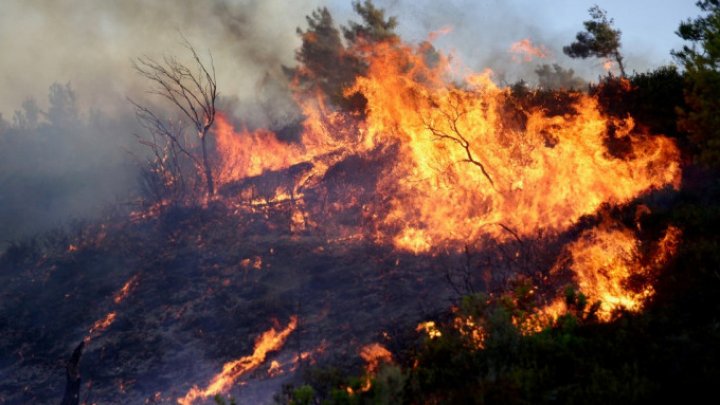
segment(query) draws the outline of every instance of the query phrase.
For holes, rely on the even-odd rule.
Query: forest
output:
[[[435,46],[439,31],[414,44],[397,34],[402,20],[368,0],[352,2],[354,19],[339,25],[327,7],[312,9],[296,32],[299,42],[292,65],[279,66],[263,126],[244,116],[237,100],[224,92],[222,66],[206,48],[177,31],[183,55],[136,55],[130,66],[145,91],[126,97],[130,118],[93,109],[83,112],[71,83],[50,85],[46,109],[28,97],[9,119],[0,120],[0,404],[180,403],[372,404],[601,403],[695,402],[712,395],[720,366],[720,193],[720,0],[698,0],[696,17],[678,23],[676,34],[686,45],[672,51],[673,64],[638,73],[624,56],[621,27],[597,4],[560,51],[569,58],[604,65],[603,75],[592,81],[548,58],[551,50],[531,39],[520,39],[508,50],[516,63],[529,66],[533,76],[507,82],[501,72],[460,68],[451,54]]]

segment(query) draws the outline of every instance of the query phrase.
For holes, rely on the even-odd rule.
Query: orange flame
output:
[[[366,363],[366,380],[361,390],[366,393],[371,387],[371,376],[375,375],[377,372],[381,363],[392,363],[393,359],[391,352],[378,343],[372,343],[362,347],[360,351],[360,356]]]
[[[491,71],[467,74],[460,82],[447,57],[434,55],[432,63],[426,63],[426,49],[396,42],[376,44],[366,50],[369,66],[365,76],[357,77],[354,85],[344,91],[346,95],[361,94],[368,102],[362,118],[335,110],[320,97],[299,100],[305,116],[303,133],[297,143],[282,142],[268,130],[236,133],[222,116],[218,121],[218,149],[224,160],[219,178],[225,183],[310,161],[312,169],[290,185],[272,189],[277,199],[299,197],[299,184],[321,177],[332,165],[348,155],[370,156],[384,153],[393,163],[383,172],[373,190],[378,196],[377,202],[362,207],[374,229],[367,231],[351,231],[330,240],[346,240],[347,235],[371,235],[377,242],[393,244],[396,248],[418,253],[460,248],[467,242],[531,237],[539,232],[560,233],[575,224],[582,216],[594,214],[604,204],[624,204],[647,192],[670,186],[679,188],[681,176],[680,153],[672,139],[639,131],[631,117],[616,118],[605,115],[594,97],[580,93],[564,113],[550,114],[540,106],[508,111],[516,103],[510,90],[494,84]],[[620,305],[630,309],[637,309],[652,292],[624,290],[623,280],[640,271],[650,271],[634,258],[638,246],[631,232],[618,227],[599,228],[568,247],[579,288],[593,299],[603,300],[602,317]],[[511,51],[534,57],[547,57],[549,52],[525,39],[511,46]],[[320,218],[306,218],[313,213],[292,212],[296,223],[322,223]],[[607,146],[614,138],[625,145],[622,156],[616,156]],[[564,310],[561,302],[546,307],[550,312]],[[484,337],[481,330],[475,338],[480,346]],[[607,253],[603,262],[598,260],[599,253]]]
[[[265,332],[257,338],[254,350],[252,354],[230,362],[225,363],[221,372],[214,376],[206,388],[201,389],[197,386],[192,387],[183,398],[178,398],[177,403],[183,405],[189,405],[199,399],[206,399],[212,396],[226,392],[236,381],[240,377],[260,366],[265,360],[269,352],[276,351],[280,349],[284,344],[289,335],[294,331],[297,326],[297,316],[292,316],[288,326],[281,331],[277,331],[273,328]]]
[[[378,143],[400,142],[401,150],[392,174],[384,177],[379,191],[388,197],[390,208],[383,221],[388,228],[399,230],[393,238],[395,246],[413,251],[426,251],[447,241],[461,242],[478,239],[483,234],[506,239],[503,228],[513,229],[519,236],[526,236],[541,228],[555,231],[565,229],[582,216],[593,213],[604,203],[624,203],[648,190],[668,185],[679,186],[680,178],[679,151],[671,139],[637,133],[632,118],[621,120],[608,118],[601,113],[596,100],[583,95],[576,104],[574,114],[548,116],[541,110],[529,111],[524,125],[513,123],[503,112],[510,93],[492,83],[489,72],[466,77],[467,88],[455,88],[442,82],[442,71],[425,67],[421,58],[407,50],[387,47],[376,51],[368,76],[358,79],[355,90],[362,92],[368,100],[367,137]],[[604,143],[609,125],[616,129],[616,136],[628,140],[633,152],[622,159],[611,156]],[[413,67],[409,72],[402,69],[409,64]]]
[[[95,337],[105,331],[113,323],[116,318],[116,312],[113,311],[108,313],[102,318],[96,321],[88,331],[88,333],[84,339],[84,342],[87,344]]]
[[[361,93],[367,100],[367,116],[359,123],[326,106],[321,97],[302,101],[306,120],[299,144],[282,143],[268,131],[235,133],[222,116],[218,121],[218,146],[224,162],[220,178],[226,182],[308,161],[313,163],[313,171],[297,181],[293,187],[313,176],[320,177],[333,163],[350,154],[362,155],[381,146],[397,146],[392,169],[383,174],[375,190],[390,207],[381,206],[374,218],[380,229],[375,233],[379,242],[389,241],[399,248],[419,253],[484,237],[508,238],[508,228],[521,237],[531,235],[539,229],[561,232],[582,216],[594,213],[603,203],[620,204],[631,200],[644,192],[670,185],[678,188],[681,174],[678,149],[672,140],[662,136],[645,135],[636,130],[633,118],[618,119],[604,116],[594,98],[581,94],[569,113],[550,116],[540,108],[523,111],[525,118],[520,123],[507,115],[506,106],[512,101],[510,91],[493,84],[490,71],[467,75],[463,87],[449,84],[450,70],[448,59],[441,56],[439,63],[427,67],[421,47],[382,43],[372,49],[368,73],[347,90],[346,94]],[[611,155],[606,146],[609,128],[614,128],[614,136],[628,144],[631,152],[620,158]],[[279,187],[275,193],[279,197],[292,187]]]
[[[428,36],[428,42],[432,42],[436,41],[439,37],[447,35],[453,31],[453,27],[451,26],[444,26],[435,31],[430,32]]]
[[[89,330],[87,334],[83,339],[86,344],[109,328],[113,323],[117,315],[115,311],[110,311],[102,318],[96,321]],[[130,293],[132,289],[138,283],[139,275],[136,274],[129,279],[113,296],[113,302],[117,305],[121,303]]]
[[[218,174],[218,182],[224,183],[248,177],[257,176],[267,170],[274,170],[286,167],[295,162],[300,161],[301,151],[299,147],[280,141],[273,132],[262,129],[251,132],[245,130],[239,133],[235,133],[234,129],[225,116],[218,114],[215,128],[217,147],[221,154],[222,160],[221,168]]]
[[[417,326],[416,331],[421,333],[421,331],[425,332],[430,339],[434,339],[442,336],[441,331],[437,327],[434,321],[425,321],[427,322],[422,322]]]
[[[615,66],[615,62],[609,59],[608,59],[603,62],[603,68],[606,72],[610,72],[614,67]]]
[[[517,61],[519,57],[522,57],[522,61],[527,62],[531,62],[534,58],[543,59],[549,56],[549,51],[542,45],[538,46],[534,46],[531,41],[532,40],[526,38],[511,44],[510,51],[513,55],[513,60]]]
[[[136,274],[129,279],[115,295],[113,300],[116,305],[118,305],[129,295],[131,291],[137,284],[139,277],[140,276]]]
[[[639,252],[638,242],[630,230],[605,220],[598,228],[584,232],[577,241],[570,244],[567,248],[572,261],[572,268],[575,273],[580,291],[587,296],[591,303],[597,301],[601,303],[597,316],[602,320],[610,320],[613,310],[621,308],[632,311],[640,310],[644,301],[654,293],[652,286],[647,281],[647,276],[666,262],[675,252],[679,242],[680,232],[678,228],[670,226],[666,231],[649,263],[645,265]],[[642,285],[631,287],[631,281],[634,276],[641,276]]]

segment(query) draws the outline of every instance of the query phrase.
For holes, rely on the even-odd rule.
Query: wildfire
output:
[[[183,398],[178,398],[177,402],[182,405],[189,405],[199,399],[206,399],[218,394],[225,393],[236,381],[240,377],[255,369],[263,363],[270,352],[279,350],[284,344],[288,337],[297,328],[297,316],[292,316],[288,325],[282,331],[277,331],[273,328],[265,332],[256,339],[254,350],[252,354],[224,364],[221,372],[214,376],[206,388],[202,389],[197,386],[192,387]]]
[[[529,111],[524,125],[512,122],[503,112],[510,93],[492,83],[490,72],[467,77],[468,88],[455,88],[442,82],[442,72],[422,65],[422,60],[408,51],[389,47],[378,50],[367,77],[357,79],[356,90],[362,92],[368,100],[367,136],[379,143],[400,143],[400,152],[392,174],[384,177],[378,187],[380,193],[388,197],[390,208],[383,221],[387,228],[397,230],[392,240],[397,247],[415,251],[426,251],[447,241],[456,243],[487,236],[506,239],[508,227],[521,236],[529,236],[538,229],[559,231],[571,225],[581,216],[595,212],[602,203],[624,203],[650,189],[671,185],[679,187],[680,175],[679,152],[674,143],[665,137],[644,135],[635,131],[633,119],[616,120],[606,117],[600,111],[596,99],[583,95],[574,107],[576,113],[550,117],[540,110]],[[615,128],[616,136],[627,141],[633,152],[622,159],[611,156],[604,144],[610,126]],[[410,72],[402,69],[409,64],[414,67]]]
[[[615,64],[613,60],[608,59],[603,62],[603,69],[607,72],[609,72],[614,68]]]
[[[299,100],[306,119],[298,142],[281,142],[275,134],[264,130],[236,133],[222,116],[217,122],[218,150],[223,159],[220,180],[229,184],[309,162],[308,168],[300,174],[269,183],[265,201],[303,200],[302,185],[322,177],[331,166],[349,155],[383,157],[392,161],[370,190],[379,197],[361,206],[371,229],[349,231],[328,240],[343,240],[349,234],[373,238],[376,242],[417,253],[461,249],[467,242],[498,241],[533,237],[539,231],[555,234],[565,231],[584,216],[595,214],[603,204],[624,204],[651,190],[680,186],[681,172],[679,149],[670,138],[641,132],[631,117],[617,118],[605,115],[594,97],[580,93],[564,113],[551,114],[541,107],[508,108],[516,103],[510,90],[494,84],[491,71],[468,74],[459,82],[447,56],[433,54],[432,63],[427,63],[427,46],[414,47],[398,42],[375,44],[366,51],[370,67],[344,94],[362,94],[368,102],[362,120],[328,107],[320,96]],[[652,287],[630,288],[630,279],[654,271],[639,256],[639,243],[629,229],[607,225],[588,231],[566,249],[578,287],[589,299],[603,302],[599,315],[606,318],[617,306],[635,310],[652,294]],[[547,58],[549,51],[525,39],[513,44],[510,51],[526,58]],[[291,213],[294,225],[324,223],[302,207]],[[359,203],[353,189],[346,197],[347,203],[329,203],[334,210]],[[567,310],[560,300],[545,307],[547,316]],[[463,328],[476,331],[475,341],[482,346],[483,332],[473,325],[463,324]],[[669,228],[666,245],[669,252],[679,234]],[[612,139],[624,144],[622,153],[608,149]],[[671,253],[657,253],[655,262],[665,262]]]
[[[470,343],[476,348],[481,349],[485,348],[485,340],[487,336],[487,333],[485,329],[482,325],[478,325],[472,318],[464,316],[456,316],[453,320],[453,327],[462,335],[467,338]]]
[[[437,327],[434,321],[428,321],[418,324],[416,330],[418,332],[425,332],[430,339],[434,339],[442,336],[441,331]]]
[[[94,338],[101,334],[111,326],[115,320],[117,315],[116,311],[109,311],[105,316],[95,322],[89,330],[84,339],[85,344],[87,344]],[[130,293],[133,288],[137,285],[140,276],[136,274],[129,279],[113,296],[113,301],[115,305],[119,305]]]
[[[360,351],[360,356],[366,363],[366,380],[361,390],[364,392],[368,391],[372,385],[371,380],[371,376],[375,375],[377,372],[381,363],[392,363],[393,359],[391,352],[381,345],[377,343],[372,343],[362,347]],[[348,388],[351,394],[352,390]]]
[[[136,274],[127,281],[122,287],[115,295],[113,299],[114,303],[118,305],[129,295],[131,291],[137,284],[140,276]]]
[[[510,51],[513,55],[513,60],[517,60],[520,56],[524,62],[531,62],[534,58],[543,59],[549,56],[549,51],[542,45],[538,46],[534,46],[530,40],[526,38],[511,44]]]
[[[221,153],[222,165],[218,175],[220,183],[224,183],[258,175],[267,170],[273,170],[287,167],[295,162],[301,161],[302,151],[299,147],[278,140],[275,134],[270,131],[262,129],[252,132],[245,130],[237,134],[224,115],[218,115],[215,128],[217,147]]]
[[[270,132],[236,134],[225,120],[218,120],[218,146],[224,162],[220,178],[229,181],[308,161],[313,162],[313,175],[320,177],[331,163],[324,157],[333,156],[362,155],[380,146],[396,146],[393,168],[379,180],[376,190],[389,207],[377,207],[377,239],[382,242],[388,240],[399,248],[420,253],[448,244],[459,244],[486,236],[502,239],[509,238],[508,228],[521,237],[531,235],[539,229],[563,231],[583,215],[592,214],[604,203],[618,204],[626,202],[649,190],[671,185],[677,187],[680,180],[679,152],[673,141],[665,137],[646,135],[636,130],[633,119],[613,119],[602,114],[595,99],[585,95],[579,97],[571,114],[549,116],[541,109],[525,111],[526,119],[522,124],[512,120],[504,111],[511,93],[493,84],[490,71],[468,75],[462,88],[448,84],[449,65],[445,57],[434,68],[426,65],[421,50],[404,45],[379,44],[373,50],[369,71],[347,93],[360,92],[368,100],[367,116],[363,123],[350,125],[316,98],[302,104],[307,118],[300,144],[282,143]],[[609,128],[613,128],[615,137],[629,144],[630,152],[621,158],[613,156],[605,146]],[[271,188],[271,194],[298,187],[296,183],[288,187]]]
[[[96,321],[88,331],[88,333],[84,339],[85,344],[88,344],[92,339],[106,330],[113,323],[116,318],[116,312],[113,311],[108,313],[102,318]]]
[[[588,297],[589,303],[600,301],[598,317],[603,320],[609,320],[614,310],[620,308],[635,311],[640,310],[644,302],[654,291],[647,277],[655,271],[675,253],[680,237],[680,230],[672,225],[667,229],[650,260],[643,260],[638,241],[629,229],[606,220],[596,228],[586,231],[574,242],[567,246],[572,269],[576,276],[579,290]],[[633,286],[633,278],[640,278],[634,282]]]

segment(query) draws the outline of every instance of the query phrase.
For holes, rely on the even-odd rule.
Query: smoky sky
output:
[[[226,96],[251,97],[259,80],[270,70],[278,69],[281,64],[292,64],[294,51],[299,41],[294,29],[303,23],[305,14],[316,6],[313,2],[305,1],[214,1],[168,0],[146,1],[137,0],[117,1],[62,0],[58,1],[28,0],[3,0],[0,6],[0,48],[3,54],[0,72],[0,109],[7,117],[27,96],[42,97],[52,82],[71,83],[78,93],[81,106],[95,106],[107,111],[127,108],[126,96],[137,96],[145,85],[132,70],[131,60],[143,55],[158,57],[169,55],[181,58],[187,54],[181,45],[181,34],[187,37],[204,58],[212,52],[222,93]]]
[[[205,56],[211,51],[216,65],[220,90],[224,96],[238,99],[247,108],[257,102],[258,86],[277,75],[281,65],[293,65],[295,51],[300,42],[295,28],[305,26],[305,16],[319,6],[328,6],[339,25],[354,17],[351,0],[303,0],[290,2],[281,0],[225,0],[203,1],[181,0],[135,0],[113,1],[75,0],[3,0],[0,4],[0,90],[0,111],[8,118],[25,97],[37,97],[41,103],[48,86],[54,82],[71,82],[78,93],[81,106],[93,106],[108,111],[128,109],[125,97],[139,95],[145,85],[132,71],[131,60],[139,56],[186,55],[180,41],[180,32]],[[412,42],[422,41],[432,31],[450,27],[451,32],[437,40],[438,47],[455,55],[456,60],[476,71],[490,66],[501,74],[507,72],[516,75],[532,74],[532,69],[539,63],[560,63],[589,78],[599,73],[599,61],[571,61],[562,54],[561,47],[571,41],[587,14],[580,14],[577,21],[566,22],[561,29],[548,25],[547,16],[561,13],[569,7],[566,1],[551,1],[523,6],[521,1],[480,0],[476,1],[376,0],[376,4],[399,18],[401,36]],[[507,51],[511,43],[527,37],[551,50],[549,59],[520,66],[512,61]],[[656,55],[649,55],[641,49],[626,49],[629,67],[641,70],[647,69]]]

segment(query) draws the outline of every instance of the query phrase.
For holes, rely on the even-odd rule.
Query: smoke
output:
[[[288,100],[283,103],[278,83],[282,65],[292,65],[299,40],[294,29],[304,24],[304,16],[317,6],[314,2],[252,1],[248,0],[200,2],[185,0],[98,2],[82,0],[6,0],[0,7],[0,47],[3,55],[0,73],[0,138],[2,163],[0,177],[0,240],[9,240],[61,225],[70,219],[96,216],[110,203],[129,201],[137,181],[133,156],[143,153],[132,134],[139,131],[128,97],[138,101],[152,103],[152,97],[145,92],[149,85],[133,71],[132,60],[144,55],[158,59],[170,55],[191,66],[182,38],[187,38],[207,64],[214,63],[223,107],[247,119],[250,126],[270,125],[288,118]],[[75,117],[68,126],[51,117],[58,106],[46,96],[52,83],[60,83],[74,94],[67,106]],[[15,128],[7,128],[15,120]]]
[[[134,170],[128,159],[128,151],[137,152],[138,146],[131,134],[138,130],[128,97],[140,102],[149,101],[148,84],[133,71],[132,60],[144,55],[159,59],[166,55],[176,57],[182,62],[190,62],[181,38],[186,37],[207,64],[212,58],[221,95],[221,109],[241,118],[246,126],[280,128],[297,119],[297,112],[288,96],[282,66],[292,66],[300,41],[295,28],[306,26],[305,16],[318,7],[328,6],[338,25],[356,18],[350,0],[304,0],[292,2],[277,0],[217,0],[211,1],[175,0],[98,2],[89,0],[3,0],[0,9],[0,49],[2,53],[0,84],[0,139],[16,111],[30,98],[36,100],[38,109],[46,114],[51,107],[45,96],[51,83],[70,83],[76,97],[75,103],[82,129],[52,125],[44,131],[45,143],[7,149],[12,142],[4,141],[3,157],[15,156],[5,161],[1,178],[4,196],[0,199],[0,214],[15,221],[13,236],[23,228],[42,229],[29,223],[55,225],[69,215],[96,213],[106,203],[132,191]],[[376,5],[399,19],[399,34],[410,43],[425,40],[432,31],[451,28],[434,43],[441,50],[452,53],[458,65],[474,70],[493,68],[498,81],[507,83],[535,77],[534,69],[540,64],[557,63],[593,80],[603,69],[588,61],[569,60],[560,50],[581,27],[581,20],[571,18],[568,9],[588,7],[564,1],[553,11],[536,3],[520,9],[517,2],[455,0],[446,2],[394,0],[375,0]],[[84,192],[67,187],[61,201],[42,202],[44,193],[25,195],[20,178],[30,177],[58,188],[64,183],[83,183]],[[514,60],[509,46],[525,37],[551,51],[547,59],[524,63]],[[568,12],[566,25],[551,28],[546,21],[550,13]],[[18,214],[29,199],[38,207],[31,221]],[[626,54],[631,70],[651,56]],[[104,118],[104,127],[91,126],[91,115]],[[0,222],[1,229],[9,229],[8,222]],[[73,153],[54,153],[69,148]]]
[[[8,0],[3,2],[0,18],[0,49],[4,49],[3,68],[0,74],[0,110],[9,114],[26,96],[42,94],[53,81],[70,82],[82,97],[81,106],[101,106],[104,111],[126,110],[125,96],[141,94],[145,85],[132,71],[131,60],[142,55],[156,56],[169,55],[181,57],[188,55],[181,42],[181,32],[206,58],[210,50],[217,68],[218,80],[225,96],[238,96],[243,102],[251,102],[256,89],[255,85],[267,72],[279,69],[279,64],[293,64],[294,49],[300,44],[294,29],[304,23],[304,16],[317,5],[313,2],[254,1],[248,0],[207,2],[162,0],[150,2],[138,0],[99,3],[85,0]]]

